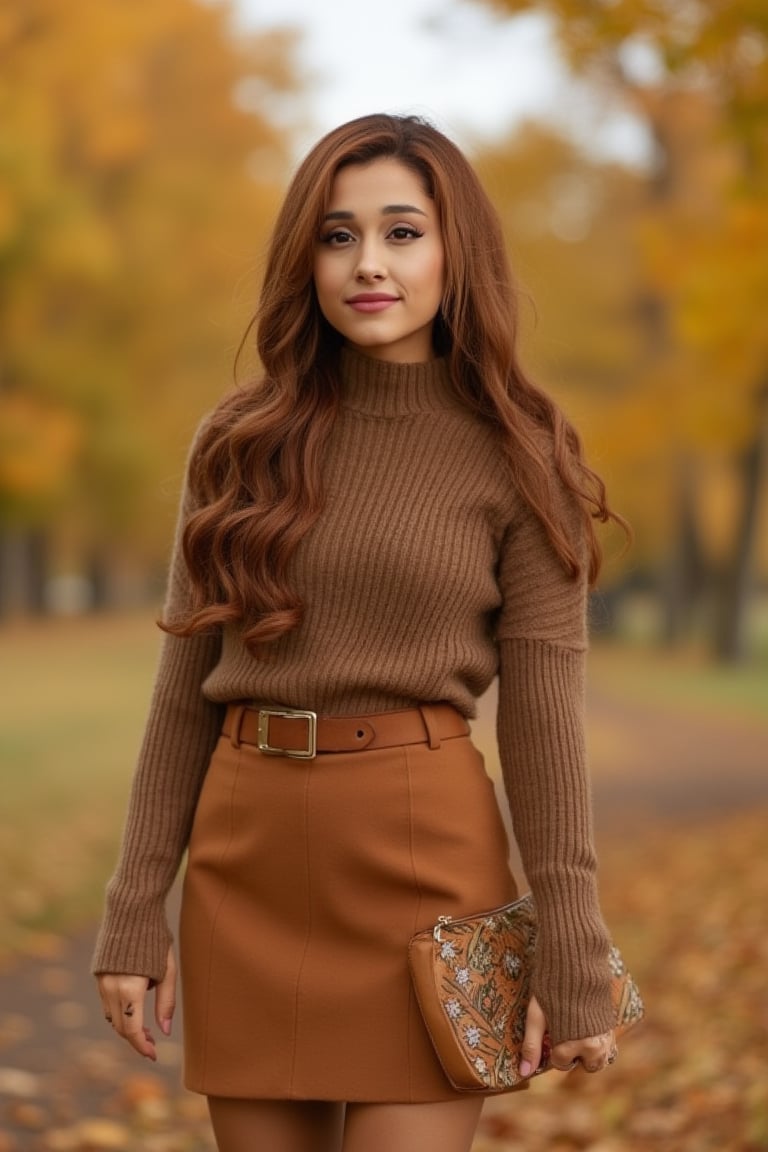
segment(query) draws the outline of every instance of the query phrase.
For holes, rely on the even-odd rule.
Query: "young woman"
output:
[[[262,378],[225,398],[203,424],[192,447],[163,624],[167,631],[117,871],[111,883],[94,965],[106,1019],[143,1056],[156,1057],[145,994],[155,985],[155,1020],[162,1034],[171,1031],[176,967],[164,910],[167,893],[188,846],[180,934],[187,1086],[206,1095],[221,1152],[467,1152],[482,1103],[454,1092],[441,1071],[410,988],[406,951],[410,937],[442,915],[465,916],[514,898],[504,828],[489,778],[467,732],[477,697],[499,676],[498,743],[512,819],[541,924],[524,1051],[524,1075],[536,1068],[548,1031],[554,1065],[598,1071],[614,1058],[606,932],[598,905],[583,735],[586,588],[600,565],[592,518],[610,518],[602,483],[584,462],[576,433],[549,397],[527,379],[516,360],[515,300],[499,222],[471,167],[452,142],[418,118],[374,115],[345,124],[322,139],[297,171],[276,224],[257,322]]]

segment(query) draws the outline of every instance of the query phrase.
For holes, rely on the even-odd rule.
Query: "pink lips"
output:
[[[369,313],[373,313],[382,311],[398,301],[398,297],[382,293],[361,293],[347,300],[347,304],[357,311]]]

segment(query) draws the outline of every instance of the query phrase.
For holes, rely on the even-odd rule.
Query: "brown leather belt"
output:
[[[221,733],[229,737],[235,745],[242,743],[256,745],[263,753],[311,760],[317,753],[346,752],[377,749],[427,742],[432,748],[439,747],[441,740],[464,736],[469,733],[469,722],[450,704],[427,704],[414,708],[386,712],[365,716],[338,717],[317,715],[312,711],[283,708],[263,708],[242,704],[229,704]]]

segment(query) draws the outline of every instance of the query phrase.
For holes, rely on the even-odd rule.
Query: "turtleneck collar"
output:
[[[396,417],[443,409],[456,405],[450,386],[446,359],[439,359],[417,363],[394,363],[366,356],[345,346],[341,352],[340,360],[344,406],[355,411],[382,417]]]

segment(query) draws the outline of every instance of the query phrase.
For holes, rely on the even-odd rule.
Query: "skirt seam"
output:
[[[412,929],[412,934],[416,932],[420,923],[423,892],[416,863],[414,805],[412,779],[412,766],[408,746],[404,750],[406,780],[408,799],[408,820],[409,856],[416,898]],[[409,1102],[414,1100],[413,1072],[413,1033],[414,995],[409,976],[407,1011],[406,1049],[408,1058],[408,1090]]]
[[[291,1068],[287,1095],[292,1098],[295,1080],[297,1057],[298,1057],[299,1005],[301,994],[301,981],[309,947],[312,929],[311,853],[310,842],[309,792],[312,773],[308,767],[305,773],[303,796],[306,896],[306,928],[301,956],[297,968],[294,995],[294,1007],[292,1027],[292,1049]]]
[[[211,921],[209,939],[205,1007],[205,1023],[203,1029],[204,1043],[201,1058],[201,1080],[204,1084],[207,1075],[208,1055],[209,1021],[211,1005],[211,991],[214,962],[214,944],[218,920],[229,895],[229,886],[227,885],[222,893]],[[219,865],[224,864],[233,840],[235,819],[235,794],[241,769],[242,753],[239,749],[229,797],[229,833],[219,858]]]

